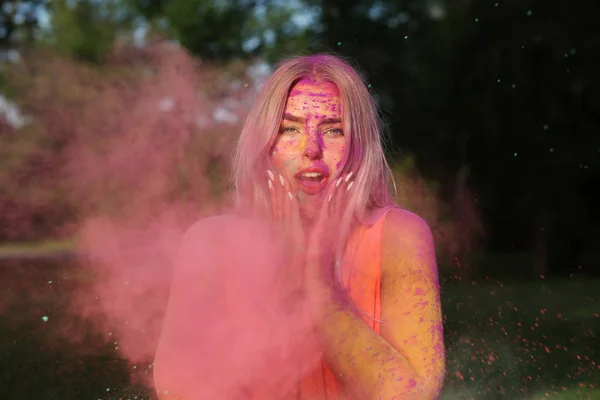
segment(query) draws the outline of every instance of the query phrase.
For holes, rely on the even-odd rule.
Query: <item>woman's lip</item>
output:
[[[328,173],[325,169],[317,167],[312,167],[314,168],[306,168],[299,171],[294,175],[295,179],[300,177],[304,174],[311,173],[317,173],[321,175],[326,178],[330,175]]]
[[[328,177],[326,177],[320,181],[316,182],[316,181],[305,180],[301,179],[296,175],[295,179],[299,189],[308,194],[316,194],[320,192],[324,188],[328,181]]]

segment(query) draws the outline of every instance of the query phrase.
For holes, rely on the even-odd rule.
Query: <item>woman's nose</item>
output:
[[[304,156],[310,159],[320,159],[322,156],[322,146],[318,137],[318,136],[313,134],[308,137],[304,151]]]

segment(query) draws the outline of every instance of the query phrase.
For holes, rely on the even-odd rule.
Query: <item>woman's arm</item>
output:
[[[393,210],[388,215],[384,224],[382,250],[382,312],[381,337],[369,328],[362,318],[338,301],[323,301],[321,305],[326,316],[318,327],[324,342],[328,360],[348,391],[357,399],[434,399],[439,395],[445,374],[445,361],[437,270],[434,247],[430,229],[422,219],[411,213],[401,210]],[[324,295],[322,299],[336,298],[333,287],[321,283],[321,290]]]
[[[211,376],[209,359],[219,355],[210,353],[214,346],[207,346],[207,342],[214,340],[211,329],[206,329],[211,319],[223,314],[225,310],[218,266],[220,256],[215,235],[219,232],[217,219],[207,219],[198,222],[188,230],[182,239],[175,263],[175,269],[166,313],[155,357],[153,371],[155,388],[161,400],[197,399],[210,398],[212,388],[202,383]]]

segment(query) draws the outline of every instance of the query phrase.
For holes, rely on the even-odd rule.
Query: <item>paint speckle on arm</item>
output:
[[[418,378],[410,378],[407,388],[436,394],[441,388],[445,372],[445,354],[443,342],[442,320],[435,250],[430,229],[420,217],[403,210],[393,210],[388,216],[384,230],[382,250],[382,336],[392,344],[411,364]]]

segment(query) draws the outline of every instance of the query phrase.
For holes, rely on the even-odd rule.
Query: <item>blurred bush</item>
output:
[[[425,179],[418,169],[415,156],[411,154],[406,154],[397,159],[393,165],[392,170],[396,186],[396,199],[397,203],[425,219],[431,227],[436,245],[438,262],[442,277],[446,279],[457,280],[468,280],[476,274],[478,265],[482,258],[482,253],[485,236],[481,215],[476,203],[476,198],[464,180],[459,176],[455,191],[451,196],[442,196],[439,182],[431,179]]]
[[[116,47],[103,65],[95,65],[66,58],[52,48],[39,48],[25,55],[19,63],[7,65],[2,73],[22,114],[32,117],[31,123],[15,131],[0,135],[0,240],[25,240],[70,235],[81,219],[89,216],[137,212],[140,219],[149,218],[154,209],[169,202],[183,201],[191,207],[207,209],[218,206],[216,201],[228,188],[228,171],[231,154],[253,92],[255,77],[249,75],[249,63],[235,62],[217,68],[194,59],[177,45],[164,43],[142,49],[125,45]]]
[[[21,112],[33,118],[31,123],[12,133],[0,135],[0,192],[2,196],[0,223],[0,240],[28,240],[68,236],[76,232],[81,221],[92,216],[124,217],[142,226],[170,205],[175,205],[187,221],[214,212],[229,204],[229,170],[233,148],[261,77],[259,64],[239,61],[221,65],[200,62],[177,45],[162,43],[142,49],[126,45],[116,46],[101,66],[67,58],[52,48],[39,48],[5,70],[4,74]],[[438,247],[440,263],[448,274],[466,277],[474,272],[470,266],[477,256],[482,233],[481,221],[473,198],[465,184],[459,184],[453,202],[442,201],[438,183],[421,179],[414,156],[408,154],[398,159],[393,169],[397,185],[397,202],[425,218],[432,227]]]

